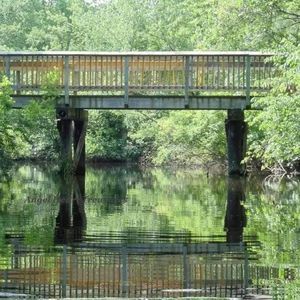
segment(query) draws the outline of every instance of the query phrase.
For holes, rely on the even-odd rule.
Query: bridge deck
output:
[[[0,52],[0,73],[7,75],[11,80],[16,102],[14,107],[22,107],[31,99],[44,94],[47,86],[54,87],[59,95],[57,103],[77,108],[114,109],[128,108],[141,109],[213,109],[246,108],[249,104],[250,98],[254,95],[263,95],[270,87],[268,80],[274,76],[274,67],[268,59],[272,54],[253,52],[137,52],[121,53],[117,52],[107,53],[79,52]]]

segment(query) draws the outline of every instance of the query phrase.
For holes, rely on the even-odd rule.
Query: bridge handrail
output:
[[[51,72],[57,74],[57,86],[66,97],[65,102],[68,102],[69,95],[84,93],[99,95],[116,93],[123,94],[125,103],[131,93],[138,93],[151,95],[182,94],[188,102],[190,94],[216,94],[243,95],[249,100],[251,94],[264,92],[270,88],[268,80],[274,76],[275,70],[270,58],[273,54],[269,53],[245,51],[227,52],[208,51],[178,52],[71,52],[67,51],[25,52],[0,52],[0,73],[5,74],[11,80],[14,92],[18,94],[41,94],[43,85],[47,84],[48,77]]]

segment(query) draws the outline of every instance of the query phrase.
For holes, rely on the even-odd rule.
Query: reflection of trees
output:
[[[185,233],[189,232],[193,235],[206,235],[223,234],[224,211],[226,199],[224,194],[225,182],[223,178],[210,178],[196,170],[189,171],[153,169],[148,169],[141,174],[141,171],[134,169],[109,170],[103,169],[93,170],[87,174],[87,198],[86,207],[89,227],[93,232],[124,231],[133,228],[150,231]],[[113,185],[120,185],[120,181],[128,189],[124,202],[116,205],[114,201],[108,201],[104,199],[96,200],[99,195],[113,194]],[[145,177],[150,184],[144,184]],[[116,189],[117,196],[120,189]]]
[[[97,169],[89,169],[86,176],[87,197],[88,201],[97,203],[98,207],[101,211],[101,213],[107,213],[109,214],[119,210],[122,204],[126,202],[128,188],[134,187],[137,181],[141,180],[141,173],[139,169],[133,168],[126,168],[118,166],[113,167]]]
[[[1,194],[0,199],[0,236],[9,238],[16,233],[23,236],[26,243],[32,245],[48,246],[52,244],[53,237],[54,217],[56,209],[56,193],[55,176],[53,172],[46,172],[37,166],[22,166],[15,170],[11,177],[0,185]]]
[[[300,187],[298,182],[292,181],[283,182],[279,183],[273,183],[264,186],[264,192],[258,195],[251,192],[248,193],[246,206],[248,211],[249,231],[255,232],[262,243],[261,253],[263,263],[278,265],[286,263],[291,264],[298,263],[300,259],[300,244],[298,236],[300,228]]]
[[[299,236],[300,224],[300,190],[299,181],[286,181],[284,180],[280,182],[272,181],[265,182],[263,192],[259,194],[255,193],[251,190],[247,196],[247,204],[249,231],[256,233],[261,243],[261,247],[257,250],[260,258],[259,263],[266,270],[270,265],[278,269],[278,275],[276,279],[257,279],[262,283],[271,287],[275,295],[284,291],[285,299],[298,299],[300,279],[292,274],[299,274],[300,248]]]

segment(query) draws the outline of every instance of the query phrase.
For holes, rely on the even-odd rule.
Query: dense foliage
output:
[[[13,1],[3,0],[0,7],[0,50],[103,50],[108,51],[141,50],[264,50],[278,53],[275,62],[281,71],[272,83],[274,88],[267,98],[253,100],[253,105],[264,109],[260,111],[247,113],[247,118],[250,125],[248,161],[257,162],[262,166],[272,168],[277,165],[282,170],[299,168],[300,147],[299,130],[299,75],[300,55],[299,51],[300,19],[300,5],[298,0],[271,0],[263,1],[255,0],[205,1],[181,0],[109,0],[105,1],[63,0],[17,0]],[[142,158],[144,161],[158,164],[172,163],[191,164],[215,160],[225,161],[224,113],[215,112],[210,113],[194,112],[134,112],[130,113],[97,111],[90,114],[90,121],[87,144],[89,158],[122,160]],[[57,135],[51,113],[41,116],[42,121],[37,121],[37,114],[31,117],[36,120],[31,122],[29,113],[24,118],[24,113],[19,112],[6,115],[6,120],[1,117],[1,124],[17,124],[12,119],[27,120],[29,124],[20,122],[24,128],[28,125],[31,133],[13,142],[20,144],[22,149],[20,156],[46,158],[54,157],[57,152]],[[9,144],[9,128],[3,127],[1,133],[2,153],[12,153]]]

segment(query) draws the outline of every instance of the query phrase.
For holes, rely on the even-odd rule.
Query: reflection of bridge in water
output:
[[[58,247],[51,253],[46,253],[37,249],[16,248],[10,267],[1,271],[1,291],[22,293],[44,297],[166,297],[189,296],[240,297],[246,295],[249,289],[262,290],[261,281],[279,277],[279,270],[275,268],[266,268],[252,265],[246,245],[242,243],[238,244],[214,243],[187,244],[146,244],[142,245],[118,244],[95,244],[91,245],[85,244]]]
[[[245,290],[248,286],[249,266],[246,249],[244,244],[198,243],[189,245],[179,244],[172,245],[168,244],[122,245],[118,244],[94,245],[83,244],[71,247],[63,246],[55,249],[54,253],[48,253],[41,252],[37,249],[31,249],[30,254],[27,249],[22,247],[16,248],[10,267],[1,272],[2,281],[1,286],[2,291],[23,293],[45,297],[85,297],[100,296],[155,297],[188,295],[233,296],[243,295]]]
[[[11,254],[9,258],[0,260],[0,292],[31,295],[45,298],[68,297],[168,297],[191,296],[222,297],[242,297],[254,290],[260,292],[262,287],[271,279],[279,277],[280,269],[255,266],[255,249],[258,245],[248,237],[243,238],[243,229],[246,223],[245,212],[241,202],[245,200],[243,181],[230,178],[228,184],[228,191],[227,208],[224,223],[227,237],[207,237],[197,238],[182,234],[173,236],[174,242],[167,242],[169,237],[148,233],[148,238],[134,238],[121,233],[93,236],[85,235],[86,219],[84,208],[84,180],[79,178],[71,184],[62,184],[60,207],[56,221],[55,238],[56,246],[47,250],[41,248],[25,246],[21,237],[7,236],[7,240],[11,245]]]

